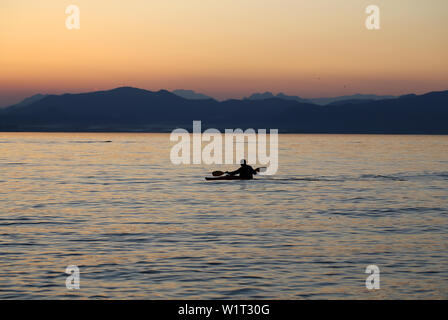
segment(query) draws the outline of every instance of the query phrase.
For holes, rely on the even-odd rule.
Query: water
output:
[[[204,298],[237,299],[248,298],[271,299],[409,299],[448,298],[448,198],[448,136],[310,135],[280,135],[280,167],[277,176],[262,177],[255,181],[205,182],[203,177],[213,170],[230,170],[233,166],[174,166],[169,162],[170,142],[167,134],[45,133],[0,133],[0,298],[40,299],[45,298],[189,299]],[[81,273],[81,290],[71,292],[65,288],[65,267],[77,264]],[[380,290],[370,291],[365,288],[365,269],[370,263],[380,267]]]

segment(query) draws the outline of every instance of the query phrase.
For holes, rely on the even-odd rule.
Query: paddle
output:
[[[221,176],[225,174],[225,172],[221,171],[216,171],[212,172],[212,175],[215,176]],[[262,167],[255,169],[257,172],[266,172],[267,168],[265,167]]]

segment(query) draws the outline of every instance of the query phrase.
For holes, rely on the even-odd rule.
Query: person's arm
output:
[[[233,176],[240,173],[241,169],[241,168],[238,169],[234,171],[229,172],[227,170],[226,172],[227,174]]]
[[[250,173],[255,175],[259,172],[259,168],[255,169],[254,170],[252,166],[248,166],[249,168]]]

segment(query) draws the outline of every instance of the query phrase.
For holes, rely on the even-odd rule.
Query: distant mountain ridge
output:
[[[385,133],[448,134],[448,91],[433,92],[422,95],[408,95],[392,99],[374,100],[354,100],[342,104],[323,106],[290,99],[284,99],[276,96],[264,99],[233,99],[220,102],[212,99],[189,100],[165,90],[155,92],[131,87],[123,87],[110,90],[75,94],[49,95],[21,107],[14,106],[0,110],[0,131],[125,131],[168,132],[178,127],[191,129],[192,120],[202,120],[204,128],[216,128],[220,130],[227,128],[277,128],[280,132],[301,133]]]
[[[191,90],[178,89],[171,92],[177,95],[186,99],[193,100],[198,100],[215,99],[211,97],[200,93],[196,93],[195,91]]]
[[[397,98],[397,96],[387,95],[359,94],[355,94],[353,95],[341,96],[337,97],[333,97],[315,98],[309,99],[311,102],[320,105],[326,105],[333,104],[336,102],[352,101],[373,100],[381,100],[392,99]]]
[[[352,103],[355,101],[368,100],[379,100],[396,98],[396,96],[386,95],[366,95],[358,94],[345,96],[326,98],[328,97],[307,99],[296,96],[291,96],[283,93],[279,93],[276,95],[270,92],[265,92],[263,93],[254,93],[248,97],[244,97],[245,100],[260,100],[276,98],[287,100],[293,100],[304,103],[311,103],[321,105],[339,105],[346,101]],[[172,91],[173,94],[189,100],[205,100],[210,99],[217,100],[214,98],[204,94],[195,92],[194,90],[177,89]],[[47,96],[49,94],[37,94],[26,98],[22,101],[14,105],[16,107],[20,107],[28,105],[41,99]]]
[[[283,93],[279,93],[276,95],[270,92],[267,92],[263,93],[255,93],[251,95],[242,99],[247,100],[262,100],[276,98],[287,100],[291,100],[300,102],[305,103],[312,103],[312,102],[306,99],[302,99],[301,97],[295,96],[290,96],[286,95]]]
[[[32,96],[26,98],[20,102],[10,107],[12,107],[19,108],[25,106],[30,105],[30,104],[42,99],[48,95],[45,94],[36,94]]]
[[[276,95],[270,92],[266,92],[264,93],[255,93],[249,96],[244,98],[250,100],[261,100],[273,98],[278,98],[288,100],[293,100],[304,103],[311,103],[319,105],[327,105],[332,104],[336,102],[350,101],[373,100],[380,100],[391,99],[396,98],[396,96],[386,95],[372,95],[358,94],[345,96],[333,97],[314,98],[308,99],[302,98],[298,96],[291,96],[280,93]]]

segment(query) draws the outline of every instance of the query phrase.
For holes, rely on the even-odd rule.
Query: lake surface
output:
[[[169,157],[171,146],[168,134],[86,133],[0,133],[0,298],[43,299],[49,298],[184,299],[245,299],[411,299],[448,299],[448,136],[318,135],[279,135],[279,172],[274,176],[264,176],[252,181],[206,182],[203,178],[214,170],[230,170],[238,166],[172,165]],[[372,263],[380,268],[380,290],[367,290],[365,268]],[[80,290],[67,290],[65,268],[76,264],[80,270]]]

